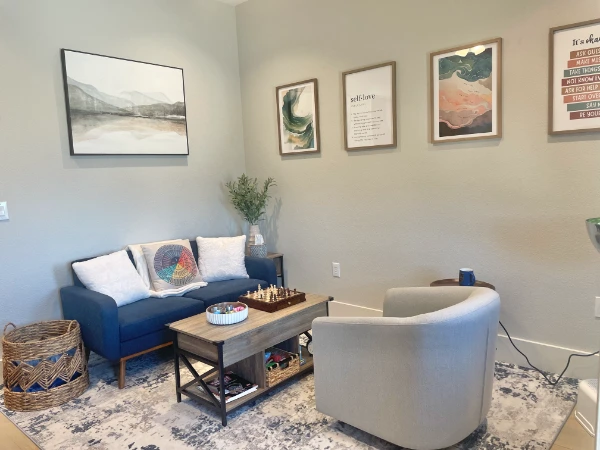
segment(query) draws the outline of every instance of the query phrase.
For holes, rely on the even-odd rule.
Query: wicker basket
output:
[[[286,353],[290,356],[290,360],[283,364],[277,364],[274,366],[267,369],[266,374],[266,387],[271,387],[299,373],[300,367],[300,362],[298,354],[286,352],[282,350],[278,349],[279,352]],[[288,367],[284,367],[286,363]]]
[[[59,320],[42,322],[18,328],[10,322],[4,329],[4,335],[2,340],[3,356],[4,398],[5,405],[9,410],[24,411],[31,411],[44,409],[60,405],[82,394],[90,384],[84,346],[81,337],[78,321]],[[15,328],[7,333],[7,328],[11,325]]]

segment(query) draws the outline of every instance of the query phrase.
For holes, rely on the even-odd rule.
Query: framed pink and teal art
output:
[[[600,131],[600,18],[595,20],[556,27],[550,30],[549,53],[550,57],[549,78],[549,135]]]
[[[429,116],[431,131],[431,142],[435,143],[493,138],[500,138],[502,134],[502,38],[498,38],[440,51],[430,54],[430,78],[431,100]]]

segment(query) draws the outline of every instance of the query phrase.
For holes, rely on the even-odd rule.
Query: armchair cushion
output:
[[[257,289],[259,284],[263,288],[269,287],[265,281],[256,279],[237,279],[210,283],[204,288],[187,293],[184,297],[202,300],[207,308],[217,303],[235,301],[242,295],[247,293],[247,291],[253,291]]]
[[[164,328],[166,324],[192,316],[204,312],[205,306],[203,301],[191,298],[181,297],[157,298],[152,297],[122,307],[118,309],[118,319],[121,341],[128,341],[160,330]]]

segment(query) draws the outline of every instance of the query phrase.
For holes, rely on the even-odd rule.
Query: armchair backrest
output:
[[[467,299],[480,288],[466,287],[438,287],[434,288],[426,287],[417,287],[415,288],[397,288],[389,289],[386,293],[384,301],[383,312],[383,317],[409,317],[436,312],[453,306],[459,304]]]
[[[428,323],[437,322],[454,318],[460,318],[491,303],[496,299],[499,304],[499,295],[491,289],[478,287],[418,287],[416,288],[397,288],[388,290],[384,300],[383,317],[405,318],[404,323]]]

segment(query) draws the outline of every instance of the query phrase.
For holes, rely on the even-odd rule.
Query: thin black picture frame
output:
[[[185,81],[183,68],[142,61],[99,54],[70,49],[62,48],[60,51],[63,80],[63,84],[65,99],[67,124],[70,156],[189,156],[190,152],[189,147],[189,130],[187,120],[187,104],[185,90]],[[131,62],[156,66],[179,70],[181,71],[184,103],[186,138],[187,153],[96,153],[75,153],[73,142],[73,134],[70,111],[69,91],[68,89],[66,59],[65,52],[70,52],[114,59]]]

